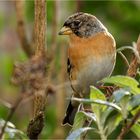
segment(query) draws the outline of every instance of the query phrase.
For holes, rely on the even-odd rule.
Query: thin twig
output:
[[[81,0],[76,0],[76,12],[81,12],[83,5],[83,1]]]
[[[57,120],[57,127],[53,137],[54,139],[57,138],[64,139],[65,136],[64,129],[62,126],[61,124],[60,126],[60,122],[62,122],[65,110],[65,91],[66,93],[65,88],[65,86],[64,86],[60,88],[59,89],[57,85],[56,89],[57,87],[57,93],[55,94],[56,98],[56,104],[57,108],[56,112]],[[66,73],[65,69],[66,70],[65,66],[66,54],[64,50],[67,49],[62,45],[60,49],[61,51],[61,69],[58,76],[58,81],[62,83],[64,83],[64,82],[66,79]]]
[[[128,67],[129,67],[129,63],[127,59],[124,54],[120,51],[121,52],[117,52],[120,54],[127,66]]]
[[[0,104],[1,104],[10,109],[12,108],[12,105],[8,102],[4,100],[0,99]]]
[[[87,133],[89,131],[87,131],[83,134],[81,139],[84,140],[86,139]],[[85,127],[90,127],[91,124],[93,120],[92,119],[87,123],[89,124]]]
[[[23,96],[20,96],[16,101],[12,108],[11,109],[8,116],[7,115],[7,119],[5,121],[4,125],[1,130],[0,137],[1,140],[2,138],[2,137],[5,131],[5,129],[7,125],[8,121],[10,121],[17,108],[21,102],[23,98]]]

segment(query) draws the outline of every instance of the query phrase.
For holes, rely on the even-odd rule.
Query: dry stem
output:
[[[25,24],[24,13],[24,1],[20,0],[16,0],[15,3],[16,12],[17,20],[17,32],[20,40],[21,46],[24,51],[27,55],[29,57],[33,55],[33,53],[34,53],[32,48],[27,39],[25,28]]]
[[[136,114],[132,119],[130,123],[124,127],[122,128],[121,132],[117,138],[117,140],[122,140],[124,136],[128,133],[132,126],[137,122],[140,117],[140,109],[139,109]]]
[[[129,68],[127,72],[127,75],[131,77],[135,77],[137,72],[138,67],[140,66],[138,58],[134,55],[133,54],[132,58]],[[137,50],[140,56],[140,34],[137,41]]]
[[[28,135],[30,139],[38,139],[38,136],[41,132],[43,128],[44,124],[44,115],[46,99],[46,65],[45,46],[45,42],[46,24],[46,10],[45,6],[46,6],[45,0],[35,0],[35,15],[34,30],[35,48],[36,48],[35,52],[35,56],[31,59],[31,75],[31,85],[33,89],[34,97],[34,117],[30,122],[27,131],[27,135]]]
[[[132,59],[130,65],[127,72],[127,75],[131,77],[135,77],[137,73],[137,70],[140,64],[138,58],[139,57],[137,57],[134,55],[133,54]],[[126,133],[127,135],[127,133],[136,122],[139,118],[140,116],[140,109],[136,114],[131,121],[131,123],[130,124],[126,124],[122,129],[118,137],[117,138],[118,140],[122,140],[125,135]],[[136,48],[138,52],[139,56],[140,54],[140,36],[139,36],[137,41],[137,45]]]
[[[45,0],[35,0],[35,15],[34,30],[34,36],[36,49],[35,53],[36,55],[40,55],[41,53],[41,55],[45,53],[45,42],[46,26],[46,10],[45,6],[46,6]]]

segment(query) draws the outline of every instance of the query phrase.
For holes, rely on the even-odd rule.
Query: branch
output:
[[[57,127],[54,134],[53,139],[59,138],[60,139],[64,139],[65,133],[64,134],[64,129],[60,124],[61,120],[62,121],[65,111],[65,94],[66,90],[65,92],[66,88],[65,90],[66,87],[64,86],[60,88],[54,87],[58,89],[56,91],[58,92],[55,94],[56,102],[57,109],[56,112],[57,120],[56,124],[57,122]],[[60,83],[64,83],[66,79],[66,73],[65,69],[66,71],[65,65],[66,55],[65,51],[66,49],[64,45],[61,45],[60,49],[61,55],[60,62],[61,60],[61,69],[58,76],[58,80]]]
[[[4,133],[8,122],[10,121],[14,114],[16,110],[19,106],[19,105],[22,101],[24,98],[25,96],[26,98],[30,96],[30,94],[26,96],[26,94],[24,97],[23,93],[24,95],[24,88],[21,94],[16,100],[16,101],[12,107],[11,106],[10,111],[4,124],[1,130],[0,137],[1,140],[2,138]]]
[[[46,91],[47,87],[46,82],[46,63],[45,46],[45,42],[46,24],[46,5],[45,0],[35,0],[35,17],[34,28],[35,50],[35,54],[29,63],[30,63],[30,81],[31,87],[33,91],[34,97],[34,116],[32,120],[29,123],[27,130],[27,134],[30,139],[38,139],[38,137],[42,130],[44,125],[44,116],[46,101]]]
[[[56,0],[54,0],[53,5],[54,12],[53,13],[52,26],[52,32],[51,43],[52,45],[51,50],[53,53],[54,56],[55,54],[55,52],[57,44],[56,39],[57,41],[57,32],[58,18],[57,19],[58,15],[58,11],[59,13],[58,8],[58,1]]]
[[[120,52],[117,53],[120,54],[120,55],[123,59],[127,67],[129,67],[130,66],[128,61],[124,54],[120,51]]]
[[[45,35],[46,31],[45,33],[46,29],[46,15],[45,11],[46,13],[45,4],[46,6],[45,0],[35,0],[35,15],[34,30],[34,34],[35,44],[36,48],[35,55],[40,55],[41,53],[41,55],[45,53]]]
[[[140,65],[139,61],[136,55],[133,55],[132,58],[129,68],[127,72],[127,75],[131,77],[135,77],[137,72],[137,70]],[[140,34],[137,41],[136,49],[139,55],[140,55]]]
[[[11,108],[6,120],[3,127],[2,127],[0,135],[0,139],[2,139],[2,137],[5,131],[8,121],[10,121],[17,108],[21,102],[23,98],[21,95],[16,101],[12,108]]]
[[[29,43],[26,36],[25,28],[24,13],[24,1],[20,0],[16,0],[15,3],[16,12],[17,20],[17,31],[21,45],[22,48],[28,57],[31,57],[33,54],[34,53],[32,47]]]
[[[117,140],[122,140],[123,138],[129,131],[132,127],[138,120],[140,117],[140,108],[134,117],[133,117],[130,123],[131,124],[129,124],[124,127],[123,128],[121,131],[121,132],[117,138]]]
[[[51,79],[53,74],[54,74],[55,67],[55,63],[54,58],[56,53],[57,41],[56,43],[57,39],[57,32],[58,18],[57,19],[58,15],[58,11],[59,13],[58,8],[58,2],[59,1],[55,0],[53,2],[53,7],[54,11],[53,14],[52,18],[53,16],[52,23],[52,29],[51,44],[51,49],[49,51],[49,55],[50,59],[49,57],[50,61],[48,62],[49,64],[49,69],[48,78],[48,82],[50,83],[52,79]]]
[[[81,0],[76,0],[76,12],[81,12],[83,5],[83,1]]]

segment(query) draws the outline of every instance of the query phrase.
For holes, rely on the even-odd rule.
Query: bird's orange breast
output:
[[[114,55],[115,51],[115,41],[112,36],[108,33],[104,32],[101,33],[99,33],[95,36],[88,38],[80,38],[75,35],[74,34],[70,36],[70,46],[68,50],[68,54],[71,61],[74,66],[78,69],[87,61],[89,61],[85,59],[88,58],[92,57],[96,58],[97,62],[94,63],[98,63],[98,61],[102,61],[102,60],[104,57]]]
[[[99,68],[100,67],[105,59],[110,57],[111,62],[112,60],[112,65],[114,65],[115,61],[115,41],[111,34],[104,32],[101,33],[99,33],[95,36],[87,38],[80,38],[73,34],[70,37],[70,46],[68,50],[68,56],[73,66],[73,70],[71,71],[72,79],[73,80],[77,80],[77,76],[83,68],[90,64],[91,62],[88,61],[92,61],[92,65],[94,62]],[[99,63],[99,66],[98,65]]]

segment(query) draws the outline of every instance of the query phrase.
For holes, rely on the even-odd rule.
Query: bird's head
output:
[[[79,37],[83,37],[87,38],[88,37],[93,36],[98,33],[100,32],[107,31],[107,30],[103,24],[94,16],[93,15],[81,12],[77,12],[79,13],[76,13],[68,17],[64,24],[59,33],[59,35],[69,35],[74,34],[78,36]]]

